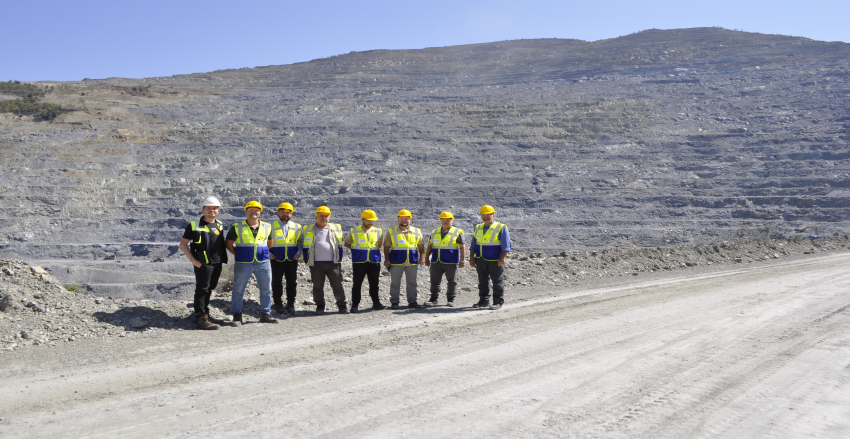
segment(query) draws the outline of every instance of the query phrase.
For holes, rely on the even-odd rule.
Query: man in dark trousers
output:
[[[217,220],[221,205],[218,199],[214,197],[204,199],[202,210],[203,216],[197,220],[191,221],[185,230],[179,246],[194,267],[196,286],[194,298],[194,309],[198,329],[211,330],[219,329],[219,325],[211,320],[209,314],[209,303],[212,291],[216,288],[222,269],[222,264],[228,262],[228,257],[222,232],[223,228],[222,223]]]
[[[469,261],[471,267],[476,268],[479,280],[479,301],[472,306],[475,308],[487,308],[498,311],[504,303],[504,267],[507,255],[511,250],[511,242],[508,227],[495,221],[495,209],[490,205],[484,205],[480,210],[482,223],[475,226],[470,246],[471,250]],[[493,303],[490,305],[490,280],[493,285]]]

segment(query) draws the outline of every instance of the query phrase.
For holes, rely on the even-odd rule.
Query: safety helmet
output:
[[[452,213],[447,211],[445,211],[441,213],[439,217],[441,219],[454,219],[454,217]]]
[[[490,205],[486,205],[482,206],[479,213],[482,214],[491,214],[495,213],[495,209]]]
[[[315,214],[322,214],[331,215],[331,210],[326,206],[319,206],[315,211],[314,215]]]
[[[259,209],[261,212],[263,209],[262,205],[257,201],[249,201],[246,205],[243,210],[246,210],[250,208],[254,208]]]
[[[292,204],[285,202],[279,205],[277,210],[286,209],[290,211],[290,212],[294,212],[294,208],[293,208]]]
[[[407,217],[412,218],[412,215],[410,211],[405,209],[403,209],[398,212],[397,217]]]
[[[373,210],[368,210],[368,209],[363,211],[361,215],[361,219],[362,219],[370,221],[376,221],[378,218],[376,214]]]
[[[217,198],[213,197],[207,197],[203,202],[202,207],[211,206],[213,206],[220,207],[221,205],[220,201]]]

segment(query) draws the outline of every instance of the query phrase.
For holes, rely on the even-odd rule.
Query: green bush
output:
[[[45,120],[53,120],[62,113],[61,108],[57,105],[49,103],[39,102],[37,98],[33,96],[20,99],[0,101],[0,112],[15,113],[19,115],[30,114],[36,115]]]
[[[62,286],[69,292],[77,293],[82,292],[83,288],[81,285],[77,284],[66,284]]]
[[[16,81],[9,80],[8,82],[0,82],[0,94],[10,94],[25,97],[40,97],[45,95],[49,90],[49,86],[42,87],[35,84],[27,84]]]

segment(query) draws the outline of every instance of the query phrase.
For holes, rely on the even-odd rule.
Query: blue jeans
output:
[[[265,262],[241,263],[235,263],[234,268],[234,275],[231,311],[233,313],[241,313],[243,305],[243,297],[245,289],[252,274],[255,274],[260,292],[260,297],[261,313],[270,314],[271,310],[272,289],[271,286],[271,266],[269,261]]]

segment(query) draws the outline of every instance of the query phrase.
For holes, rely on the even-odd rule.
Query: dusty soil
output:
[[[277,325],[252,324],[215,331],[156,331],[132,337],[81,340],[73,344],[3,352],[0,358],[0,435],[7,437],[195,437],[203,436],[316,437],[672,437],[847,437],[850,433],[850,253],[827,252],[737,265],[644,273],[640,276],[604,277],[544,288],[510,291],[507,305],[500,311],[480,311],[467,307],[290,318]]]

